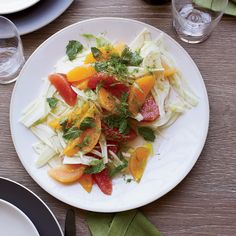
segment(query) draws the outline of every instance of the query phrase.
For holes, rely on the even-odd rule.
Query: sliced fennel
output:
[[[78,156],[70,157],[64,156],[63,160],[63,164],[78,164],[91,165],[91,162],[95,161],[99,160],[98,159],[91,156],[81,154],[81,155],[79,158]]]
[[[35,124],[37,122],[44,119],[49,113],[51,109],[50,108],[48,103],[46,99],[53,96],[56,90],[55,89],[50,83],[47,78],[46,80],[45,78],[43,88],[38,98],[37,98],[24,110],[22,115],[20,119],[21,122],[28,128]]]
[[[153,68],[157,68],[161,69],[163,68],[161,62],[161,54],[160,50],[157,46],[153,41],[146,41],[140,51],[140,55],[143,59],[142,66],[144,67]]]
[[[54,168],[58,166],[62,165],[62,157],[58,155],[55,156],[48,161],[48,165],[52,168]]]
[[[52,138],[53,137],[57,135],[50,127],[45,124],[39,124],[39,125],[32,127],[31,126],[31,130],[43,143],[47,144],[50,147],[56,151],[57,151],[57,147],[54,147],[54,146],[51,140]]]
[[[153,73],[164,71],[164,69],[162,68],[154,68],[144,67],[128,66],[128,71],[131,77],[133,78],[137,78],[148,74]]]
[[[99,144],[101,148],[102,153],[103,161],[104,164],[108,163],[108,152],[106,140],[104,136],[105,135],[101,135],[99,140]]]
[[[40,168],[41,167],[47,164],[49,160],[53,158],[57,153],[50,147],[46,145],[45,145],[44,149],[42,151],[39,155],[37,160],[36,161],[36,167]]]
[[[143,46],[145,41],[150,41],[151,39],[151,35],[149,31],[145,28],[144,30],[139,33],[136,37],[129,45],[130,49],[134,52],[135,51],[139,51]]]

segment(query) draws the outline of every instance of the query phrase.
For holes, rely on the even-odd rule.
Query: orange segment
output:
[[[175,68],[167,68],[169,69],[165,69],[164,72],[164,76],[167,77],[174,75],[177,71]]]
[[[94,67],[90,65],[84,65],[76,67],[67,73],[67,80],[70,82],[82,82],[88,78],[96,73],[96,71]]]
[[[100,88],[98,94],[98,100],[101,106],[108,111],[112,111],[114,110],[116,105],[116,101],[115,97],[112,96],[106,89],[102,88]]]
[[[93,128],[86,129],[79,137],[69,142],[65,149],[64,150],[64,154],[67,156],[72,156],[76,154],[77,152],[82,151],[83,153],[87,153],[91,151],[94,148],[98,141],[101,133],[101,121],[99,116],[97,114],[95,117],[95,127]]]
[[[150,75],[148,75],[135,80],[134,84],[131,86],[128,100],[129,108],[130,112],[135,115],[137,114],[140,108],[143,104],[147,96],[151,90],[154,86],[155,82],[155,80],[154,76]]]
[[[149,148],[141,147],[139,147],[135,149],[135,150],[132,154],[131,158],[129,160],[129,170],[131,174],[137,183],[138,182],[140,181],[142,177],[147,163],[148,157],[150,153],[151,152],[147,149]]]
[[[83,174],[78,181],[79,181],[79,182],[84,189],[89,193],[91,192],[93,185],[93,180],[91,175],[87,174]]]
[[[53,168],[48,171],[49,176],[50,176],[54,179],[62,183],[67,184],[72,183],[76,181],[82,176],[84,171],[86,167],[82,165],[77,165],[63,165]]]

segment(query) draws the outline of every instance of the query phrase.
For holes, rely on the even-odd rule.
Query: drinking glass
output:
[[[228,0],[213,0],[209,1],[197,0],[172,0],[173,26],[176,32],[180,39],[186,42],[191,43],[199,43],[207,39],[220,20],[228,3]]]
[[[8,19],[2,16],[0,16],[0,84],[7,84],[15,81],[25,61],[25,59],[23,53],[23,48],[21,40],[19,34],[15,25]]]

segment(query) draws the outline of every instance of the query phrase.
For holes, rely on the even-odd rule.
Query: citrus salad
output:
[[[132,177],[128,181],[134,180],[138,183],[142,178],[148,159],[153,153],[152,145],[161,130],[171,125],[183,113],[197,104],[197,99],[178,69],[172,57],[166,48],[162,33],[157,39],[152,39],[150,32],[145,28],[129,45],[121,41],[114,42],[108,39],[102,34],[97,36],[90,34],[82,34],[84,44],[77,40],[70,40],[65,49],[66,55],[56,63],[53,73],[44,78],[44,85],[41,93],[22,113],[21,122],[35,134],[39,140],[33,147],[38,156],[36,162],[37,167],[49,166],[48,173],[54,180],[64,184],[78,183],[89,193],[95,183],[103,193],[108,195],[112,195],[112,178],[122,174]]]

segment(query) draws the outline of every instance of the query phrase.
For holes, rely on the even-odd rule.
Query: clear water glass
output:
[[[172,0],[173,26],[175,30],[180,39],[186,42],[191,43],[199,43],[207,39],[216,26],[220,20],[228,3],[228,0],[213,0],[209,1],[195,0]],[[212,9],[205,8],[200,6],[207,6]]]
[[[19,34],[15,25],[8,19],[2,16],[0,16],[0,84],[7,84],[15,81],[25,61],[22,43]]]

